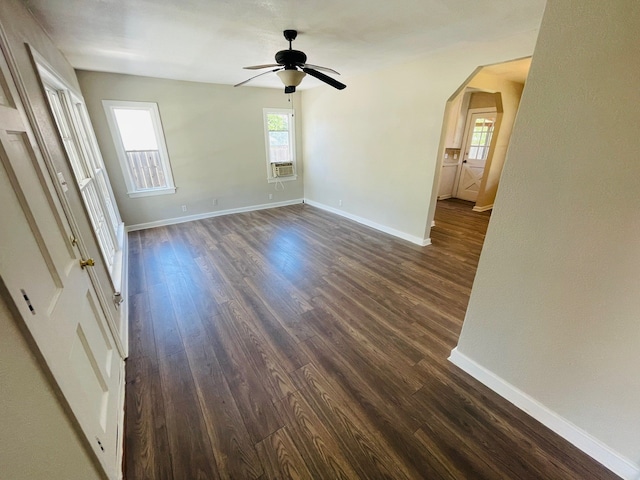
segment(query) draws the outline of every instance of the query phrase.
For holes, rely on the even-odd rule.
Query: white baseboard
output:
[[[445,200],[453,197],[452,196],[451,194],[446,194],[444,195],[439,195],[437,198],[437,200]]]
[[[315,207],[341,216],[362,224],[380,231],[421,246],[426,246],[431,244],[430,238],[426,238],[426,239],[411,235],[384,225],[379,224],[368,219],[351,214],[342,210],[331,207],[324,204],[307,199],[304,199],[305,203]]]
[[[207,212],[205,213],[173,218],[138,224],[130,225],[126,227],[126,231],[128,232],[187,222],[231,214],[248,212],[297,204],[303,203],[303,199],[295,199],[287,201],[270,203],[217,211]]]
[[[616,474],[627,480],[637,480],[640,476],[640,466],[634,463],[575,425],[565,419],[536,400],[488,370],[454,348],[451,353],[449,360],[461,369],[537,420]]]
[[[475,206],[472,208],[473,211],[478,212],[484,212],[490,210],[492,210],[494,205],[492,204],[490,205],[485,206],[481,207]]]

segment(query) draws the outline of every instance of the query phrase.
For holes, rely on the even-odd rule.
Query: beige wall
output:
[[[286,190],[276,190],[275,185],[267,183],[266,157],[263,124],[263,108],[289,108],[288,97],[281,90],[249,87],[235,88],[230,86],[178,81],[95,72],[79,71],[78,77],[125,225],[134,225],[186,216],[298,199],[303,198],[301,127],[301,106],[298,94],[293,101],[296,112],[298,140],[298,181],[282,182]],[[158,103],[177,191],[175,194],[130,199],[126,192],[123,176],[101,101],[105,99],[152,102]],[[187,205],[188,212],[182,212],[181,205]],[[213,206],[214,197],[218,200],[218,206]]]
[[[550,0],[547,7],[494,208],[458,347],[460,352],[632,462],[640,464],[640,248],[640,191],[637,187],[640,165],[637,145],[640,122],[639,56],[640,6],[636,0],[620,0],[603,7],[598,0]]]
[[[435,206],[437,184],[436,168],[445,104],[459,85],[463,84],[476,67],[530,55],[535,41],[535,31],[520,36],[495,42],[460,46],[433,54],[419,61],[396,66],[349,79],[347,89],[338,92],[324,86],[303,92],[304,122],[305,198],[399,231],[416,238],[428,237],[428,230]]]
[[[49,480],[54,479],[77,480],[88,480],[102,478],[91,462],[80,439],[73,428],[54,393],[6,305],[0,297],[0,395],[0,478],[9,480]]]
[[[486,92],[475,92],[470,95],[468,109],[485,108],[496,108],[496,102],[494,94]],[[472,81],[476,80],[477,75]]]

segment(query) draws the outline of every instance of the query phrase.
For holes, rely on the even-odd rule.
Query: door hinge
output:
[[[120,306],[124,301],[124,299],[121,294],[121,292],[114,292],[112,299],[116,308]]]

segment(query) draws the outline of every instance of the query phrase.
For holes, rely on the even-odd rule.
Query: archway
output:
[[[475,202],[469,202],[469,208],[479,212],[491,210],[496,196],[512,130],[531,62],[531,56],[502,63],[478,67],[452,95],[447,102],[444,116],[435,174],[434,187],[430,206],[428,230],[433,227],[437,202],[453,197],[455,192],[448,190],[450,184],[455,189],[455,182],[460,176],[466,152],[461,152],[466,122],[470,108],[480,107],[495,108],[496,114],[493,137],[487,155],[482,177],[477,188],[477,197]]]

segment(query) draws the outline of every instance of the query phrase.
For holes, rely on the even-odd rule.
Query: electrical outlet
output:
[[[339,200],[338,203],[339,206],[342,206],[343,205],[343,201],[341,200]]]
[[[182,212],[187,212],[187,207],[186,205],[182,205]]]
[[[273,194],[269,194],[268,196],[269,200],[272,200],[273,198]]]

